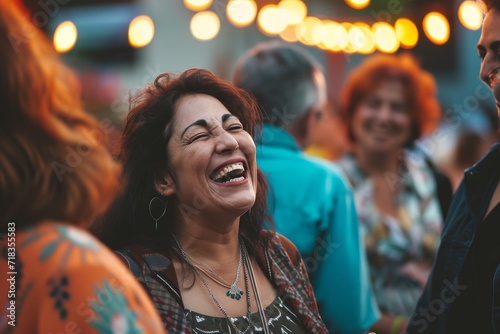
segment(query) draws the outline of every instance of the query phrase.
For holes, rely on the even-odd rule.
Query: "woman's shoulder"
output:
[[[17,319],[27,324],[31,315],[23,310],[31,310],[34,304],[41,305],[39,317],[47,320],[40,324],[34,324],[29,326],[42,326],[37,332],[59,332],[65,323],[73,322],[85,332],[92,333],[111,331],[117,326],[123,325],[132,330],[155,328],[161,331],[161,323],[152,304],[138,283],[115,255],[87,231],[77,227],[57,222],[42,222],[27,230],[18,231],[15,240],[15,272],[19,283],[16,287]],[[115,315],[118,322],[109,321]],[[35,329],[31,328],[25,328],[28,332]]]
[[[261,232],[263,237],[268,238],[271,246],[271,250],[276,253],[276,252],[288,255],[288,256],[294,263],[297,258],[301,258],[297,248],[293,242],[283,235],[271,230],[264,230]]]

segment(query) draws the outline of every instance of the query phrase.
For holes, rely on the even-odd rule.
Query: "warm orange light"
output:
[[[78,34],[77,29],[73,22],[69,21],[65,21],[60,23],[54,32],[53,43],[55,50],[60,53],[64,53],[68,52],[73,49],[76,43]]]
[[[472,30],[477,30],[481,27],[482,23],[483,17],[482,11],[478,3],[471,1],[463,1],[459,8],[458,15],[460,21],[465,28]]]
[[[306,17],[296,28],[296,34],[300,42],[307,45],[318,45],[321,41],[321,31],[324,24],[319,18],[313,17]]]
[[[442,14],[438,12],[430,12],[424,17],[423,22],[423,26],[424,32],[428,39],[435,44],[440,45],[445,44],[449,40],[450,34],[450,26],[448,21],[446,17]]]
[[[303,21],[307,14],[307,8],[306,4],[302,1],[298,0],[281,0],[278,6],[285,17],[285,21],[290,25],[297,25]]]
[[[388,53],[392,53],[396,52],[400,44],[395,31],[393,27],[387,23],[383,22],[378,22],[372,25],[372,29],[374,37],[375,42],[378,49],[382,52]]]
[[[284,40],[288,42],[297,42],[298,40],[297,36],[296,35],[296,26],[294,25],[288,25],[283,31],[279,33],[279,36]]]
[[[191,18],[190,28],[193,35],[196,39],[204,41],[213,39],[218,33],[220,29],[220,22],[219,18],[215,12],[209,11],[203,11],[205,12],[200,12],[194,15],[192,19]]]
[[[400,18],[395,22],[395,26],[396,34],[400,42],[402,47],[408,49],[415,47],[418,41],[419,35],[418,30],[415,24],[411,20],[404,18]]]
[[[251,24],[254,20],[256,16],[257,12],[257,5],[254,0],[230,0],[227,5],[226,10],[226,14],[228,19],[234,26],[239,27],[245,27]]]
[[[184,0],[184,3],[187,8],[194,11],[202,11],[207,9],[212,5],[213,1],[214,0]]]
[[[275,35],[281,32],[287,27],[287,23],[280,9],[277,5],[265,5],[260,11],[257,18],[258,28],[264,33],[268,35]]]
[[[362,9],[366,7],[370,4],[370,0],[345,0],[346,4],[355,9]]]
[[[362,42],[359,46],[358,52],[362,54],[369,54],[373,53],[376,49],[376,45],[374,37],[371,28],[368,24],[360,22],[359,22],[355,24],[356,28],[361,32],[362,36]]]
[[[129,43],[132,47],[139,48],[143,47],[149,44],[152,40],[154,36],[154,24],[151,18],[145,15],[141,15],[133,19],[129,25],[128,37]]]

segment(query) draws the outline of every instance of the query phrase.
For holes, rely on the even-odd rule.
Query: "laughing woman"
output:
[[[124,191],[116,200],[110,211],[95,224],[94,230],[104,241],[118,252],[150,295],[170,333],[327,333],[320,318],[310,283],[303,263],[294,245],[284,237],[262,229],[266,220],[266,183],[256,164],[253,130],[258,124],[258,107],[248,94],[217,78],[208,71],[193,69],[182,73],[178,78],[164,73],[135,97],[124,130],[120,156],[124,165],[126,184]]]

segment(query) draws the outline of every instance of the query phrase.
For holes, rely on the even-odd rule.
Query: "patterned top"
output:
[[[358,166],[354,156],[350,154],[341,159],[338,163],[344,169],[354,188],[356,205],[359,219],[364,235],[374,290],[379,306],[382,310],[390,313],[409,316],[413,310],[422,292],[435,256],[439,241],[442,225],[442,217],[436,191],[436,184],[431,170],[422,156],[416,152],[406,151],[401,161],[400,175],[387,173],[386,178],[387,182],[394,187],[399,186],[402,190],[399,195],[398,202],[399,220],[393,217],[380,214],[374,204],[372,181]]]
[[[164,333],[163,327],[153,305],[140,286],[117,257],[89,234],[81,229],[67,225],[51,223],[43,223],[25,231],[16,231],[14,223],[8,223],[8,234],[0,240],[1,255],[0,260],[0,303],[5,306],[0,309],[0,333],[128,333]]]
[[[284,302],[279,295],[264,311],[268,324],[269,328],[272,333],[292,334],[306,334],[305,328],[294,313]],[[217,334],[236,334],[227,318],[206,316],[192,311],[187,311],[187,317],[193,325],[193,333],[198,333],[202,334],[206,333]],[[247,316],[231,318],[231,322],[243,333],[263,333],[260,317],[258,312],[254,312],[248,318]]]
[[[271,246],[256,255],[256,260],[265,273],[271,273],[270,280],[282,297],[284,302],[297,317],[309,333],[328,333],[320,317],[310,282],[303,262],[296,248],[288,239],[269,231],[265,231],[262,233],[273,233]],[[196,333],[190,311],[185,310],[173,264],[165,255],[152,251],[142,246],[137,245],[118,251],[124,258],[133,274],[145,288],[153,301],[164,323],[165,328],[172,334]]]

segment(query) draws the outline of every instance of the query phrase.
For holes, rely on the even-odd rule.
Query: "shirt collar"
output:
[[[257,146],[270,146],[282,148],[295,151],[302,151],[297,143],[290,133],[282,128],[277,127],[269,124],[263,124],[262,131],[261,135],[257,137],[255,141]]]

